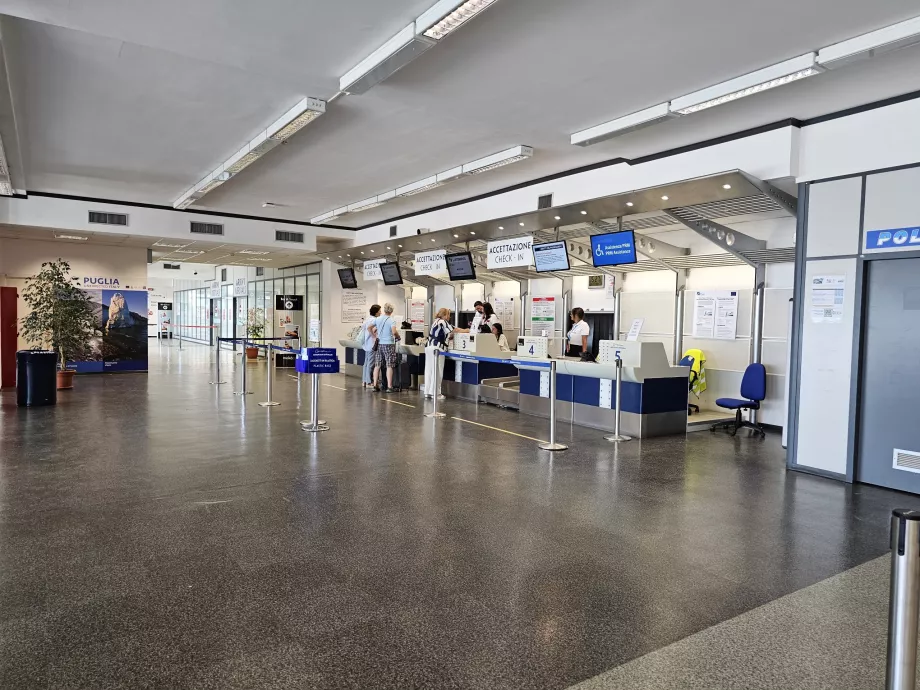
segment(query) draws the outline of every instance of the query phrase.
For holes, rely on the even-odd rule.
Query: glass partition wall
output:
[[[277,337],[287,339],[276,344],[298,347],[296,339],[289,336],[299,333],[299,347],[320,347],[321,289],[321,263],[310,264],[280,269],[264,268],[257,277],[256,267],[229,267],[232,273],[247,276],[247,296],[234,298],[232,280],[222,282],[220,299],[211,299],[209,287],[174,292],[174,331],[186,340],[213,345],[216,337],[241,339],[247,335],[247,324],[262,326],[262,338]],[[304,311],[276,311],[276,296],[291,295],[302,297]],[[221,348],[237,350],[242,348],[240,343],[222,342]]]

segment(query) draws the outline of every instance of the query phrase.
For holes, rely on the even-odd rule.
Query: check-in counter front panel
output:
[[[484,379],[518,376],[518,369],[512,364],[479,360],[471,358],[456,359],[452,357],[443,357],[442,362],[444,374],[442,385],[442,391],[445,395],[478,402],[479,398],[479,386]],[[457,380],[458,364],[460,371],[460,381]]]

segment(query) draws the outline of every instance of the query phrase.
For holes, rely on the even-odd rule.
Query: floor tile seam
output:
[[[744,619],[752,618],[767,609],[783,606],[789,599],[801,596],[807,590],[811,590],[827,585],[830,581],[847,575],[858,569],[866,567],[868,564],[887,557],[883,555],[866,561],[811,584],[770,600],[760,605],[674,641],[664,645],[643,655],[634,658],[610,668],[599,674],[582,680],[570,686],[567,690],[576,690],[584,683],[595,681],[600,688],[603,678],[607,674],[631,664],[638,664],[645,660],[651,660],[664,654],[670,649],[691,644],[698,639],[702,640],[707,636],[733,625]]]

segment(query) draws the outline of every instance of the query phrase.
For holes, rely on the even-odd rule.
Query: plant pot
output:
[[[259,350],[257,347],[246,347],[246,355],[247,359],[254,360],[258,358],[258,354]]]
[[[57,381],[57,389],[59,390],[72,389],[75,372],[74,370],[59,370],[56,375]]]

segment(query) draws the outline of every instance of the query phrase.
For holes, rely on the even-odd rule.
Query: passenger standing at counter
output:
[[[571,312],[570,316],[574,323],[567,336],[566,353],[569,356],[578,356],[588,351],[588,339],[590,332],[589,326],[584,320],[584,310],[581,308],[574,308]]]
[[[393,393],[393,381],[394,369],[397,363],[396,342],[399,338],[398,331],[398,325],[393,316],[394,306],[387,302],[383,308],[383,315],[376,317],[374,324],[370,326],[378,340],[375,362],[374,381],[374,392],[380,392],[380,375],[382,367],[386,366],[387,387],[385,392]]]
[[[500,351],[505,352],[510,352],[510,347],[506,337],[503,333],[503,328],[500,323],[496,323],[491,327],[491,331],[496,337]]]
[[[425,370],[424,393],[426,398],[430,398],[435,395],[441,397],[441,384],[444,368],[443,363],[438,364],[439,354],[447,349],[447,343],[454,330],[450,324],[451,313],[449,309],[443,308],[437,312],[435,320],[430,329],[428,342],[425,348]]]
[[[375,304],[369,310],[370,315],[363,326],[365,331],[363,348],[365,352],[365,359],[363,367],[362,386],[365,390],[368,386],[372,386],[374,381],[374,368],[376,356],[374,350],[374,345],[376,338],[370,328],[374,323],[375,319],[379,316],[381,309],[381,305]]]

